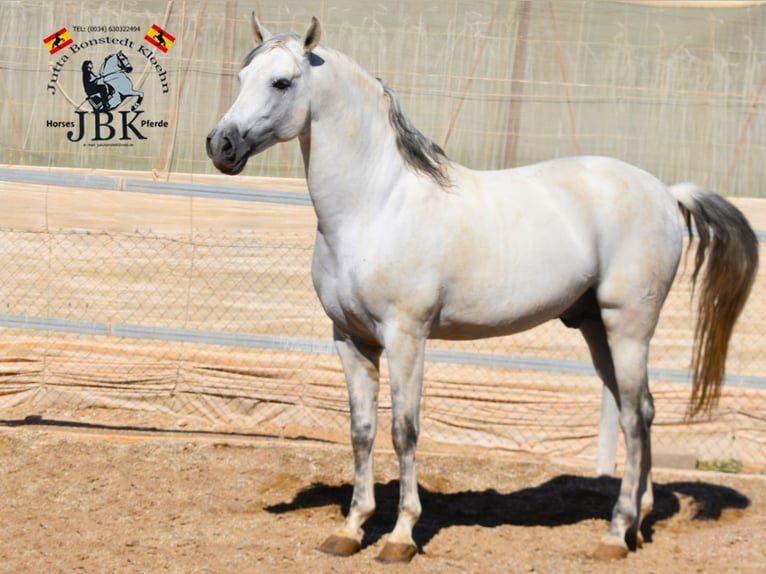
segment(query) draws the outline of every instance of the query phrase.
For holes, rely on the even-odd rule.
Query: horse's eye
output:
[[[284,79],[277,79],[272,82],[272,87],[280,91],[286,91],[291,85],[291,81],[283,78]]]

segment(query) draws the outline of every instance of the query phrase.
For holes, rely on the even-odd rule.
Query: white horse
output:
[[[421,513],[414,466],[426,338],[467,339],[515,333],[557,318],[583,333],[598,373],[618,402],[627,451],[622,485],[609,528],[594,553],[598,557],[622,557],[640,541],[640,519],[652,508],[650,432],[654,411],[647,378],[648,345],[679,263],[684,235],[678,207],[690,223],[693,217],[700,237],[694,280],[707,255],[696,340],[691,414],[711,409],[718,399],[729,337],[752,285],[758,261],[757,239],[743,215],[724,198],[690,183],[669,188],[653,176],[627,163],[604,157],[573,157],[502,171],[475,171],[454,163],[406,119],[393,93],[348,57],[319,44],[321,27],[315,18],[304,35],[272,35],[252,17],[257,46],[247,56],[239,75],[241,93],[207,139],[207,151],[218,170],[237,175],[251,156],[276,143],[299,138],[309,189],[318,220],[312,275],[317,294],[334,325],[334,340],[345,371],[350,401],[351,439],[355,460],[353,499],[345,522],[319,548],[327,552],[346,556],[360,549],[363,523],[375,510],[372,449],[376,428],[380,355],[385,349],[390,371],[393,443],[400,462],[399,518],[378,558],[384,561],[409,561],[417,551],[411,532]]]

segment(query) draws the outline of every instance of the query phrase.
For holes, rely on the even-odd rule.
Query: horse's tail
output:
[[[687,415],[693,417],[701,412],[708,413],[717,405],[720,395],[729,343],[735,322],[743,309],[755,279],[759,260],[757,237],[742,212],[726,199],[712,191],[690,183],[681,183],[670,187],[684,216],[691,241],[693,218],[699,240],[696,251],[692,283],[694,289],[706,259],[707,264],[702,275],[692,361],[693,386]]]

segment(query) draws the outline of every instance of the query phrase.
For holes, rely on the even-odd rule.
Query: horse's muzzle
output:
[[[226,174],[233,175],[240,173],[245,166],[249,157],[249,148],[237,129],[222,127],[215,127],[208,135],[206,139],[206,150],[208,155],[217,169]]]

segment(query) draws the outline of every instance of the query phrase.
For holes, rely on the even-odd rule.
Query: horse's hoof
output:
[[[384,563],[406,563],[410,562],[417,552],[417,548],[415,545],[406,543],[389,543],[391,542],[385,544],[377,558],[378,561]]]
[[[610,561],[612,560],[623,559],[627,557],[629,552],[626,544],[607,543],[601,542],[597,547],[592,554],[592,558],[599,560]]]
[[[355,554],[359,549],[361,545],[360,542],[355,539],[336,535],[331,535],[319,546],[319,550],[328,554],[345,557]]]

